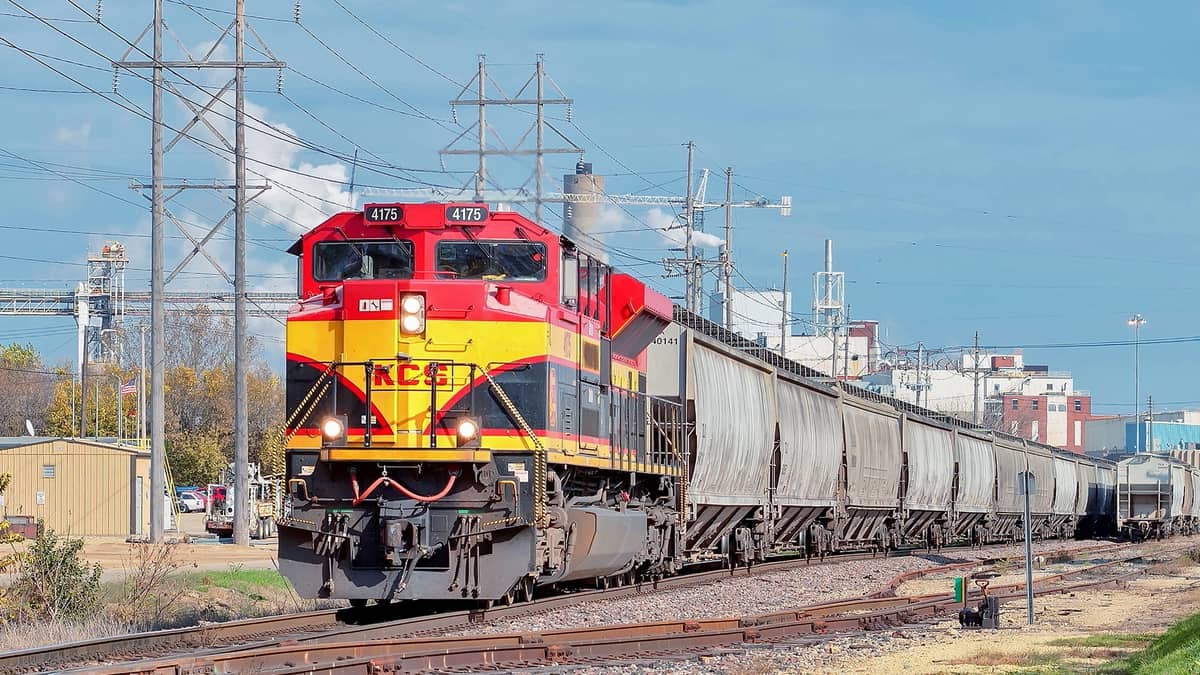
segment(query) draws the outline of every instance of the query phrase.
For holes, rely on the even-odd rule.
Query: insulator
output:
[[[294,22],[299,24],[301,21],[301,4],[300,0],[296,0],[294,4],[293,12],[294,18]]]
[[[284,77],[282,68],[277,70],[276,87],[277,93],[282,95],[283,91],[283,79]]]
[[[450,109],[451,120],[453,124],[458,124],[458,121],[456,111],[456,106],[451,106]]]
[[[103,4],[102,0],[97,0],[96,7],[96,21],[99,22],[102,17],[102,8]]]
[[[566,119],[569,124],[573,121],[573,104],[568,104],[566,111]]]
[[[119,72],[118,68],[114,66],[113,70],[112,89],[114,94],[118,92],[119,76]]]

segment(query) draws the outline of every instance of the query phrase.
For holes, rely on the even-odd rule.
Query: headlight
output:
[[[411,314],[415,314],[421,311],[423,304],[421,297],[414,295],[407,295],[402,299],[401,308],[404,313]]]
[[[473,420],[468,419],[460,422],[457,429],[457,432],[460,437],[467,440],[475,438],[478,433],[478,428],[476,424]]]
[[[477,447],[479,442],[479,427],[477,422],[473,419],[466,417],[458,419],[455,427],[457,447]]]
[[[345,429],[344,423],[339,418],[327,418],[322,424],[322,433],[325,439],[331,441],[339,439],[343,436]]]
[[[400,302],[401,315],[400,322],[401,332],[407,334],[418,334],[423,332],[425,328],[425,297],[417,294],[408,294],[401,297]]]

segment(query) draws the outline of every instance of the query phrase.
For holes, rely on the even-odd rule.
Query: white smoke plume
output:
[[[665,212],[659,208],[651,208],[642,221],[662,237],[664,241],[676,247],[683,247],[686,242],[686,235],[684,227],[676,216]],[[709,233],[693,230],[693,245],[697,247],[715,249],[720,247],[724,243],[723,239]]]

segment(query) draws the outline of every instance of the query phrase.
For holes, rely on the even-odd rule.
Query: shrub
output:
[[[39,521],[37,536],[27,550],[16,554],[15,580],[7,591],[8,611],[11,618],[21,622],[42,621],[81,621],[96,615],[101,602],[100,591],[101,565],[95,564],[89,565],[80,558],[83,540],[60,536]]]

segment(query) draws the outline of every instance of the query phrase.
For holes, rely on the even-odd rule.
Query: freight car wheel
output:
[[[361,609],[367,606],[368,600],[363,598],[350,598],[349,601],[350,606],[355,609]]]
[[[534,590],[534,581],[532,577],[526,577],[518,584],[519,592],[519,598],[521,602],[530,602],[533,600]]]

